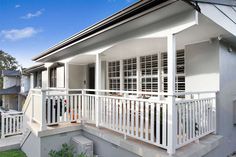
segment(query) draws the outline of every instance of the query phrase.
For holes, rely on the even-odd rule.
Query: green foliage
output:
[[[15,58],[10,55],[9,54],[4,52],[5,51],[0,50],[0,70],[15,70],[19,68],[20,66]],[[3,78],[1,76],[0,79],[0,89],[2,89]]]
[[[62,146],[61,150],[58,151],[52,150],[49,152],[49,156],[52,157],[86,157],[85,153],[82,153],[74,156],[74,148],[71,146],[65,143],[66,144],[62,144]]]
[[[22,151],[17,149],[15,150],[11,150],[0,152],[0,157],[26,157],[25,153]]]

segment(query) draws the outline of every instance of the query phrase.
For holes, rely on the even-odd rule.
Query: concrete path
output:
[[[3,139],[0,139],[0,151],[3,151],[13,149],[19,149],[20,147],[20,142],[23,136],[24,135],[17,135],[15,136],[7,137]]]

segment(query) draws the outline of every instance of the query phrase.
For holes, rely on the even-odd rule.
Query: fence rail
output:
[[[5,113],[1,113],[1,138],[5,138],[6,136],[10,136],[19,134],[23,133],[23,113],[11,113],[13,114]]]

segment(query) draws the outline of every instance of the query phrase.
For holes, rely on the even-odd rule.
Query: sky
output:
[[[20,65],[21,65],[25,68],[29,67],[35,64],[31,59],[59,42],[84,29],[92,25],[126,7],[136,2],[138,0],[0,0],[0,49],[16,58]]]

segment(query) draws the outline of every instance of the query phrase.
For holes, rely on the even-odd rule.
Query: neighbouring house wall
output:
[[[8,88],[14,86],[19,86],[20,84],[20,78],[18,77],[9,77],[5,76],[4,78],[3,76],[3,88]]]
[[[64,88],[65,86],[65,79],[64,66],[60,66],[62,67],[57,67],[57,84],[56,82],[57,88]]]
[[[201,91],[218,91],[219,89],[219,44],[217,40],[210,42],[195,43],[197,44],[187,45],[185,48],[186,61],[185,65],[186,69],[186,91],[188,92]]]
[[[18,108],[18,96],[16,95],[3,95],[3,107],[10,109],[12,109],[17,110]]]
[[[86,65],[75,65],[69,64],[69,88],[72,89],[80,89],[87,88],[88,86],[88,77],[87,79],[88,66]]]
[[[214,151],[208,154],[206,157],[214,157],[218,156],[221,157],[225,157],[236,151],[236,127],[233,123],[233,114],[236,114],[234,110],[233,109],[233,101],[236,100],[236,71],[235,73],[236,65],[236,49],[231,52],[228,51],[228,46],[225,44],[220,43],[220,91],[218,95],[217,102],[217,134],[223,135],[224,137],[223,143]]]

